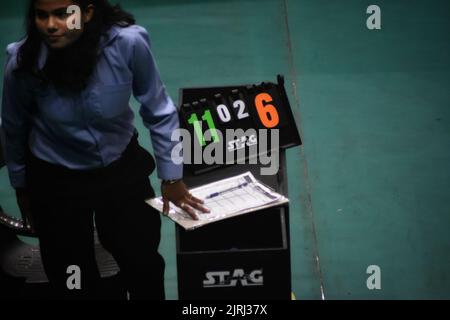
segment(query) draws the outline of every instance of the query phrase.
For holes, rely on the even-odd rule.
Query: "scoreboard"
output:
[[[252,163],[251,160],[257,160],[258,156],[267,155],[273,152],[302,144],[284,86],[284,77],[278,74],[277,83],[263,82],[257,84],[220,87],[186,88],[180,90],[180,105],[179,109],[180,121],[180,127],[188,131],[190,139],[183,141],[184,162],[187,169],[193,174],[199,174],[224,165],[239,163]],[[192,157],[186,157],[188,153]]]

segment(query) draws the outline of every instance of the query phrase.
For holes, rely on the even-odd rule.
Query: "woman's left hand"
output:
[[[163,212],[166,216],[169,212],[169,201],[173,203],[188,213],[194,220],[198,220],[198,218],[194,210],[194,209],[198,210],[203,213],[208,213],[211,211],[202,205],[204,202],[191,194],[182,180],[181,180],[171,184],[161,184],[161,192],[163,200]]]

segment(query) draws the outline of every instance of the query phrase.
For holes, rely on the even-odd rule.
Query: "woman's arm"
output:
[[[150,131],[157,165],[158,177],[164,180],[177,179],[182,178],[183,173],[181,164],[175,164],[171,158],[171,151],[177,142],[170,139],[173,131],[179,128],[178,112],[173,102],[167,93],[165,87],[160,78],[160,75],[155,60],[151,51],[148,34],[144,28],[137,26],[132,26],[131,29],[134,30],[130,66],[133,73],[133,92],[135,97],[141,104],[139,112],[142,117],[144,124]]]
[[[7,60],[4,71],[3,91],[1,117],[2,137],[6,163],[8,169],[11,185],[15,188],[21,188],[25,187],[25,157],[31,121],[30,116],[30,111],[32,107],[32,98],[30,89],[25,82],[25,78],[13,71],[16,69],[16,47],[9,45],[7,51]]]
[[[1,115],[1,131],[2,147],[4,151],[6,165],[8,169],[11,184],[16,190],[16,198],[22,217],[24,226],[34,233],[34,228],[30,210],[29,194],[26,188],[25,175],[26,165],[25,160],[28,137],[31,122],[30,117],[29,110],[31,110],[32,100],[30,89],[25,83],[25,80],[20,78],[14,71],[16,68],[16,53],[18,44],[12,44],[7,49],[7,60],[4,71],[3,91]]]
[[[179,121],[177,109],[168,95],[162,82],[160,76],[155,60],[151,51],[150,40],[147,32],[144,28],[137,26],[132,26],[130,30],[136,30],[133,43],[130,67],[133,73],[133,92],[135,97],[141,104],[140,113],[146,126],[150,131],[157,164],[158,176],[163,180],[181,179],[175,183],[162,183],[161,190],[164,203],[164,212],[168,214],[169,206],[169,201],[183,209],[194,219],[198,219],[193,209],[196,209],[202,212],[209,212],[209,210],[202,206],[203,201],[194,197],[190,194],[182,180],[183,170],[182,164],[175,164],[171,158],[172,149],[179,141],[171,141],[171,136],[174,131],[179,128]]]

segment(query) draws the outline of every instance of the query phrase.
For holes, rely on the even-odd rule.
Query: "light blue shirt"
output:
[[[148,33],[143,27],[135,25],[124,28],[115,26],[110,29],[107,37],[102,37],[100,44],[101,55],[86,88],[78,94],[69,97],[58,95],[52,85],[44,89],[38,85],[38,80],[30,76],[19,75],[12,72],[17,66],[16,58],[18,49],[23,41],[10,44],[7,48],[7,60],[5,70],[2,107],[2,125],[4,133],[5,156],[12,187],[25,187],[25,152],[27,143],[35,156],[48,162],[80,170],[104,167],[120,157],[135,131],[133,123],[134,113],[129,104],[131,93],[141,105],[139,111],[145,126],[150,130],[157,167],[158,177],[162,179],[177,179],[182,177],[182,165],[176,164],[171,160],[171,150],[177,142],[171,141],[171,134],[179,125],[178,113],[161,80],[151,49]],[[42,43],[38,66],[42,69],[47,59],[48,47]]]

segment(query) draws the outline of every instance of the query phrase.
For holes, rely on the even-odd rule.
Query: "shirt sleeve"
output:
[[[32,98],[30,92],[23,83],[24,79],[19,78],[13,71],[16,67],[16,54],[9,52],[10,47],[7,48],[7,58],[4,73],[2,104],[1,115],[1,135],[3,150],[11,184],[14,188],[25,187],[25,160],[30,124],[30,119],[27,112],[32,104]]]
[[[160,78],[160,76],[151,48],[149,37],[147,32],[143,27],[135,26],[137,31],[133,38],[133,42],[130,66],[133,73],[133,92],[135,97],[141,104],[139,111],[145,126],[149,129],[150,133],[156,160],[158,177],[162,179],[177,179],[182,178],[183,172],[183,168],[182,164],[177,164],[172,161],[171,157],[172,149],[180,142],[171,140],[171,136],[174,131],[179,128],[179,120],[177,110],[172,100],[167,93],[165,87]]]

